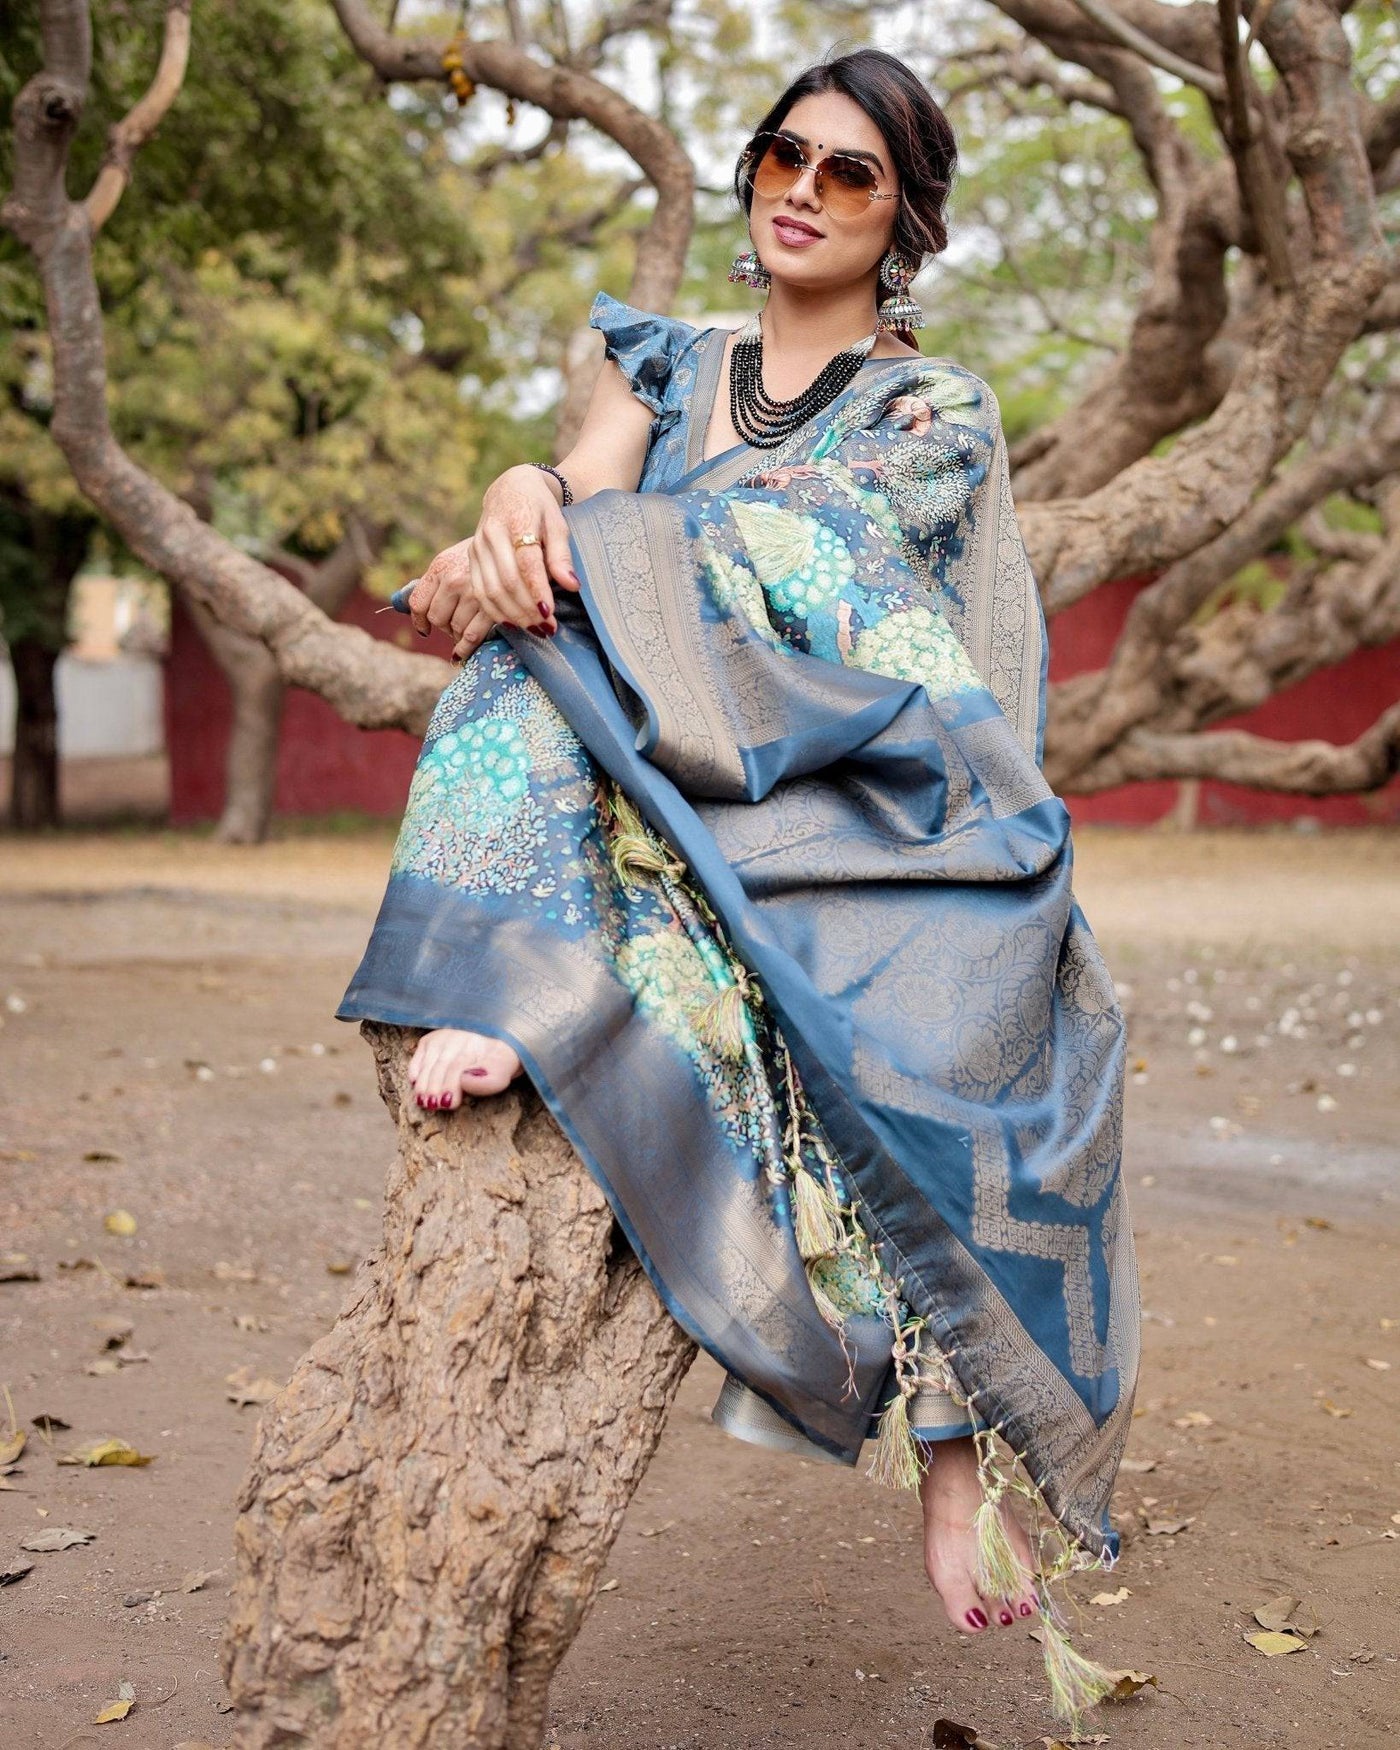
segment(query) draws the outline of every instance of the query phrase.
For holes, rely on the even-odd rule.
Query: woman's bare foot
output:
[[[1011,1598],[985,1598],[975,1586],[976,1542],[973,1519],[982,1500],[974,1441],[968,1437],[928,1443],[929,1465],[919,1485],[924,1517],[924,1547],[926,1571],[954,1626],[964,1633],[979,1633],[993,1623],[1005,1627],[1038,1614],[1038,1600],[1033,1575],[1034,1561],[1029,1541],[1006,1500],[999,1505],[1008,1537],[1022,1570],[1023,1583]]]
[[[409,1079],[420,1107],[432,1109],[451,1109],[460,1104],[465,1094],[482,1097],[502,1092],[522,1070],[522,1064],[514,1049],[496,1039],[465,1030],[442,1028],[425,1033],[418,1043],[409,1068]]]

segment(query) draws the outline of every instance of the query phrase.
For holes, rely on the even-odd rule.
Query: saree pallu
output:
[[[592,1174],[670,1311],[769,1413],[835,1459],[854,1464],[868,1435],[889,1436],[885,1480],[917,1482],[895,1449],[901,1433],[936,1438],[923,1412],[938,1401],[957,1406],[946,1431],[972,1426],[1001,1436],[1078,1559],[1113,1559],[1108,1502],[1131,1415],[1140,1320],[1132,1244],[1120,1177],[1124,1027],[1109,975],[1072,891],[1069,816],[1039,771],[1046,678],[1044,620],[1013,512],[996,402],[987,384],[946,360],[890,360],[767,455],[739,445],[660,492],[603,491],[565,510],[581,595],[560,599],[554,640],[505,629],[485,642],[443,694],[424,742],[379,919],[338,1015],[426,1028],[464,1027],[508,1040]]]

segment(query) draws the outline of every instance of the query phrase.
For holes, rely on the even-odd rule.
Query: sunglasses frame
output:
[[[829,209],[827,180],[823,176],[823,169],[835,159],[857,164],[874,178],[875,172],[865,161],[839,151],[824,154],[814,165],[799,143],[793,137],[778,129],[755,134],[741,153],[741,163],[745,165],[744,176],[752,192],[757,193],[754,182],[757,169],[774,141],[782,140],[792,147],[802,161],[788,185],[780,193],[785,196],[808,169],[814,170],[814,187],[818,199]],[[898,198],[894,193],[879,191],[878,185],[867,190],[867,204],[876,200],[892,200]],[[847,216],[856,217],[861,208]],[[764,142],[761,150],[757,147],[760,141]],[[781,198],[776,195],[763,198]]]

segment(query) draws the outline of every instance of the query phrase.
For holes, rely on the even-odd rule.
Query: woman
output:
[[[592,314],[608,354],[577,442],[556,468],[512,467],[488,488],[475,534],[433,560],[410,601],[419,631],[446,630],[462,667],[430,725],[375,934],[339,1013],[424,1028],[410,1070],[419,1104],[445,1108],[504,1089],[524,1067],[598,1180],[669,1308],[728,1371],[714,1418],[738,1436],[848,1464],[875,1435],[874,1476],[921,1492],[927,1571],[955,1627],[969,1635],[1039,1614],[1057,1705],[1073,1715],[1103,1692],[1099,1674],[1070,1649],[1042,1583],[1117,1552],[1105,1510],[1131,1412],[1138,1320],[1131,1242],[1118,1183],[1124,1031],[1109,977],[1071,892],[1068,817],[1039,772],[1045,696],[1045,625],[1012,510],[994,395],[968,371],[918,354],[909,278],[947,243],[943,211],[956,153],[946,118],[896,58],[868,49],[808,69],[771,108],[735,171],[753,247],[730,274],[768,292],[761,315],[737,335],[644,314],[600,293]],[[1013,1492],[1033,1509],[1034,1546],[1006,1497]]]

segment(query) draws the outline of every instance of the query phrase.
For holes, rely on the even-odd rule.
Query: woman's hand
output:
[[[433,627],[448,632],[454,642],[453,661],[461,660],[482,642],[495,624],[515,625],[544,635],[558,630],[553,611],[553,586],[576,590],[579,582],[572,569],[567,528],[551,478],[531,465],[520,465],[504,471],[487,489],[475,534],[438,554],[427,567],[408,601],[414,626],[426,636]],[[512,543],[524,534],[533,534],[537,541],[518,548]]]

